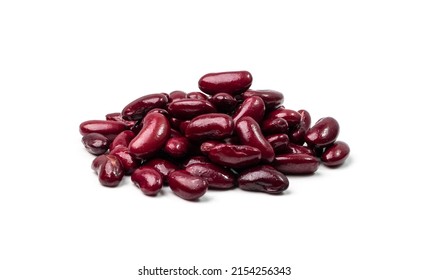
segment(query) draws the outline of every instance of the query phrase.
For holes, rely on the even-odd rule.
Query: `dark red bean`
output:
[[[127,129],[127,126],[121,122],[105,120],[90,120],[88,121],[82,122],[79,127],[80,133],[83,137],[84,136],[90,133],[97,133],[101,134],[105,136],[109,139],[112,140],[121,132]]]
[[[227,93],[216,93],[210,100],[210,101],[219,112],[226,113],[231,113],[236,107],[238,103],[238,101],[231,95]]]
[[[153,168],[161,174],[165,183],[167,183],[168,179],[168,174],[174,171],[178,170],[178,166],[170,161],[169,161],[165,159],[158,158],[154,158],[146,162],[144,162],[142,166],[151,167]]]
[[[100,155],[105,153],[108,149],[109,144],[110,142],[108,138],[103,135],[99,133],[89,133],[82,137],[82,142],[86,150],[90,153],[96,155]]]
[[[116,113],[110,113],[105,116],[106,118],[106,120],[110,120],[124,123],[129,129],[133,127],[136,123],[136,121],[131,121],[123,119],[122,114],[118,112]]]
[[[124,172],[128,175],[132,173],[140,164],[140,161],[136,159],[136,157],[132,154],[130,152],[128,147],[123,146],[119,145],[121,146],[117,146],[112,150],[110,151],[110,155],[113,155],[117,157],[120,161],[122,165]]]
[[[283,134],[275,134],[266,136],[266,140],[270,143],[275,152],[275,154],[285,153],[289,144],[289,137],[285,134],[281,133]]]
[[[311,124],[311,116],[309,112],[305,110],[302,109],[297,111],[301,116],[301,118],[300,127],[301,127],[306,131],[310,128]]]
[[[325,149],[325,150],[321,157],[321,161],[322,161],[324,165],[331,167],[335,167],[340,165],[343,164],[348,157],[350,153],[350,148],[347,143],[346,143],[342,141],[336,141],[335,143]]]
[[[191,99],[204,100],[208,100],[208,96],[207,96],[201,92],[191,92],[187,94],[187,98]]]
[[[146,113],[155,108],[161,108],[161,109],[165,108],[168,102],[168,95],[164,93],[154,93],[156,94],[151,94],[143,96],[137,99],[126,105],[122,111],[122,117],[127,120],[139,120],[145,117]]]
[[[186,200],[196,200],[205,194],[207,190],[208,186],[208,182],[204,179],[200,177],[192,175],[187,172],[183,170],[179,170],[172,172],[168,175],[168,179],[171,190],[178,196]]]
[[[273,166],[275,168],[279,171],[285,174],[309,174],[314,173],[318,168],[320,163],[317,157],[306,154],[299,153],[301,154],[284,154],[276,156]]]
[[[235,124],[241,118],[245,116],[247,116],[251,117],[258,122],[261,122],[264,116],[265,112],[265,105],[262,99],[263,98],[261,98],[257,96],[253,96],[246,99],[244,101],[238,108],[234,114],[233,116],[233,120]]]
[[[205,93],[210,95],[214,95],[218,93],[227,93],[232,95],[236,95],[245,92],[251,86],[252,82],[252,78],[251,74],[247,71],[233,71],[229,72],[208,73],[200,78],[198,84],[200,89]]]
[[[127,147],[129,146],[129,144],[135,136],[135,133],[130,130],[125,130],[118,134],[110,145],[110,150],[112,150],[118,146],[122,146]]]
[[[238,178],[238,187],[244,190],[249,191],[255,191],[268,193],[273,194],[277,194],[281,193],[287,189],[289,185],[288,179],[285,175],[278,171],[274,168],[268,165],[262,165],[260,166],[254,167],[242,172]]]
[[[185,156],[189,151],[189,146],[190,144],[187,138],[180,136],[182,137],[175,137],[168,139],[163,149],[166,154],[172,157],[177,158],[181,158]]]
[[[219,141],[213,140],[209,140],[204,142],[200,145],[200,152],[201,150],[202,154],[207,155],[212,148],[220,144],[225,144]]]
[[[122,179],[124,175],[123,167],[122,166],[120,161],[116,156],[110,155],[106,155],[106,157],[99,167],[98,172],[98,174],[99,182],[104,186],[110,187],[114,187],[118,186]]]
[[[170,133],[170,125],[168,119],[163,115],[159,113],[154,112],[154,113],[147,114],[143,120],[143,126],[141,130],[137,136],[130,142],[129,147],[130,152],[140,159],[146,159],[152,156],[164,146],[165,142],[169,139]]]
[[[288,123],[289,127],[292,128],[300,125],[301,119],[301,115],[297,112],[293,110],[282,108],[277,108],[269,113],[266,118],[281,118],[285,119]]]
[[[230,171],[226,169],[216,165],[212,163],[196,163],[191,165],[187,166],[185,170],[192,175],[204,178],[208,183],[208,188],[221,189],[229,189],[234,187],[234,174]]]
[[[229,115],[220,113],[212,113],[210,114],[204,114],[194,118],[188,125],[185,132],[185,136],[191,140],[196,141],[213,140],[226,138],[232,135],[233,131],[233,120]]]
[[[275,154],[273,148],[263,135],[259,125],[253,118],[247,116],[239,119],[236,124],[235,131],[239,138],[242,144],[251,146],[256,148],[260,150],[262,157],[262,161],[270,163],[274,160]]]
[[[180,126],[183,121],[184,120],[177,119],[179,118],[170,117],[169,120],[170,120],[170,124],[172,128],[177,130],[180,131]]]
[[[246,145],[219,144],[211,149],[208,154],[209,159],[213,162],[223,166],[234,168],[244,168],[249,167],[255,165],[259,163],[261,159],[261,152],[259,149]]]
[[[187,127],[191,121],[192,120],[184,120],[186,121],[182,121],[179,126],[179,131],[183,134],[185,134],[185,132],[187,128]]]
[[[289,143],[287,148],[285,152],[285,153],[290,154],[302,154],[315,155],[313,151],[309,148],[305,146],[300,145],[292,143]]]
[[[266,135],[276,134],[283,133],[288,133],[288,123],[285,119],[281,118],[273,117],[268,118],[264,119],[261,125],[262,132]]]
[[[305,140],[310,146],[323,147],[327,146],[332,143],[337,139],[339,132],[339,124],[334,118],[330,117],[326,117],[317,121],[314,126],[313,126],[307,131],[305,136]]]
[[[268,109],[269,110],[274,108],[283,103],[284,97],[282,93],[274,90],[252,90],[250,89],[248,90],[242,94],[243,98],[246,99],[253,96],[257,96],[263,99],[264,102],[267,110]]]
[[[92,162],[91,167],[93,171],[97,174],[99,173],[99,170],[101,166],[107,160],[107,156],[108,155],[104,154],[96,157]]]
[[[131,177],[132,182],[146,195],[150,196],[154,196],[159,193],[162,188],[163,183],[162,176],[158,171],[151,167],[140,167],[134,171]]]
[[[149,114],[155,112],[165,115],[168,119],[169,117],[169,112],[167,110],[159,108],[156,108],[152,109],[146,113]]]
[[[187,94],[183,91],[176,90],[178,91],[174,91],[170,93],[169,92],[169,97],[171,101],[180,100],[178,99],[183,99],[187,98]]]
[[[205,156],[194,156],[192,157],[191,157],[184,162],[182,166],[185,168],[190,165],[192,164],[199,163],[210,163],[210,160]]]
[[[168,110],[171,116],[174,117],[185,120],[191,119],[202,114],[214,113],[216,110],[214,106],[210,102],[206,100],[190,99],[181,99],[173,102],[168,105]]]
[[[305,137],[306,131],[310,128],[311,122],[311,117],[308,111],[304,110],[299,110],[298,112],[301,116],[301,118],[300,125],[295,127],[289,134],[290,141],[296,144],[303,145],[305,141]]]

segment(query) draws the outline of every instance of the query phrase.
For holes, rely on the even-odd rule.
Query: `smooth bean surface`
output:
[[[110,143],[109,139],[103,135],[99,133],[89,133],[82,137],[82,142],[86,150],[90,153],[94,155],[98,155],[103,154],[107,151]]]
[[[132,182],[146,195],[153,196],[159,193],[162,188],[163,183],[162,176],[158,171],[151,167],[145,167],[147,166],[138,168],[134,171],[131,177]]]
[[[333,143],[337,139],[339,132],[339,124],[334,118],[330,117],[326,117],[317,121],[314,126],[307,130],[305,137],[305,141],[311,146],[320,147],[325,147]]]
[[[80,135],[84,136],[90,133],[98,133],[103,135],[112,140],[121,132],[127,129],[127,127],[124,123],[115,121],[105,120],[87,120],[89,121],[82,122],[79,127]]]
[[[107,155],[104,160],[101,164],[98,169],[98,175],[99,181],[103,186],[110,187],[114,187],[118,186],[122,179],[124,175],[124,171],[120,161],[116,156],[111,155]]]
[[[127,175],[131,174],[140,164],[140,162],[134,155],[130,153],[129,148],[124,146],[118,146],[111,150],[109,155],[113,155],[117,157],[121,163],[122,166],[124,171]]]
[[[165,183],[167,183],[169,173],[170,173],[179,169],[177,165],[174,163],[168,160],[160,158],[153,158],[148,161],[144,162],[142,166],[151,167],[153,168],[161,174]]]
[[[191,119],[202,114],[214,113],[216,110],[214,106],[210,102],[206,100],[192,99],[186,98],[188,99],[180,99],[173,102],[168,105],[168,111],[172,117],[175,117],[179,119],[186,120]]]
[[[281,193],[288,188],[289,184],[288,178],[283,174],[272,167],[268,165],[263,165],[254,167],[242,172],[238,178],[238,187],[244,190],[249,191],[266,192],[264,193],[277,194]]]
[[[187,126],[185,132],[185,136],[191,140],[198,141],[210,140],[223,139],[228,137],[232,135],[234,126],[232,118],[229,115],[221,113],[212,113],[210,114],[204,114],[194,118],[190,122]]]
[[[171,190],[178,196],[186,200],[196,200],[201,197],[205,194],[208,188],[208,182],[204,179],[198,176],[192,175],[186,171],[182,170],[179,170],[172,172],[168,175],[168,179]]]
[[[315,172],[318,168],[320,163],[319,159],[313,156],[307,154],[303,154],[284,154],[276,156],[273,166],[279,171],[285,174],[310,174]]]
[[[140,120],[144,118],[147,113],[151,110],[155,108],[164,108],[168,102],[168,95],[164,93],[154,93],[156,94],[151,94],[143,96],[133,101],[124,107],[122,111],[122,117],[126,120]]]
[[[263,101],[260,97],[256,96],[252,96],[244,100],[244,102],[240,105],[236,111],[233,116],[233,120],[235,124],[241,118],[245,116],[247,116],[251,117],[257,122],[261,122],[264,116],[265,112],[265,105]]]
[[[221,189],[229,189],[234,187],[234,174],[230,171],[226,169],[212,163],[193,163],[195,164],[188,165],[185,169],[187,172],[195,176],[201,177],[205,179],[208,183],[208,188]]]
[[[252,75],[247,71],[231,71],[227,72],[208,73],[200,78],[198,83],[200,90],[207,94],[212,95],[219,93],[227,93],[232,95],[236,95],[244,92],[251,86],[252,82]]]
[[[219,144],[209,150],[208,155],[209,159],[213,162],[221,165],[233,168],[244,168],[255,165],[259,163],[261,159],[261,151],[258,149],[251,146],[245,145]]]
[[[242,94],[243,98],[246,99],[253,96],[257,96],[263,99],[264,103],[265,103],[266,109],[272,109],[283,103],[284,97],[282,93],[274,90],[254,90],[250,89],[248,90]]]
[[[226,113],[231,113],[236,107],[238,103],[238,101],[231,95],[227,93],[216,93],[210,100],[210,101],[216,108],[219,112]]]
[[[342,141],[336,141],[335,143],[330,146],[327,147],[323,153],[321,157],[321,161],[322,161],[324,165],[331,167],[335,167],[343,164],[348,157],[350,153],[350,148],[347,143],[346,143]]]

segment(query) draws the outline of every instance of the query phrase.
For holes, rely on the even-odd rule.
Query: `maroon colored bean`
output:
[[[107,155],[105,154],[104,154],[97,156],[92,162],[91,167],[93,171],[97,174],[99,173],[99,170],[102,164],[107,160]]]
[[[234,174],[230,171],[226,169],[216,165],[212,163],[196,163],[191,165],[187,166],[185,170],[192,175],[204,178],[208,183],[208,188],[221,189],[229,189],[234,187]]]
[[[210,101],[219,112],[226,113],[231,113],[236,107],[238,103],[238,101],[231,95],[227,93],[216,93],[210,100]]]
[[[98,169],[98,174],[99,182],[104,186],[110,187],[114,187],[118,186],[122,179],[124,175],[123,167],[122,166],[120,161],[116,156],[110,155],[106,155],[105,159],[101,164]]]
[[[151,167],[153,168],[161,174],[165,183],[167,183],[169,173],[178,170],[178,169],[177,165],[165,159],[158,158],[154,158],[146,162],[144,162],[142,166]]]
[[[333,143],[337,139],[339,132],[339,124],[334,118],[330,117],[326,117],[317,121],[314,126],[311,127],[306,133],[305,137],[305,141],[311,146],[321,147],[325,147]]]
[[[223,139],[228,137],[232,135],[233,131],[233,120],[229,115],[220,113],[213,113],[209,114],[204,114],[194,118],[188,125],[185,131],[185,136],[191,140],[198,141],[210,140]]]
[[[177,119],[179,118],[170,117],[169,120],[170,120],[170,124],[172,128],[177,130],[180,131],[180,126],[183,121],[184,120]]]
[[[183,134],[185,134],[185,132],[187,128],[187,127],[191,121],[192,120],[184,120],[186,121],[182,121],[179,126],[179,131]]]
[[[208,95],[207,97],[204,93],[200,92],[191,92],[186,94],[187,98],[191,99],[204,100],[208,100]]]
[[[190,165],[192,164],[199,163],[210,163],[210,160],[205,156],[194,156],[189,158],[182,164],[183,168],[185,168]]]
[[[127,130],[123,131],[117,135],[110,145],[110,150],[112,150],[118,146],[122,146],[127,147],[129,146],[129,144],[135,136],[135,133],[130,130]]]
[[[121,163],[125,174],[129,175],[130,174],[140,165],[140,161],[136,159],[136,157],[132,154],[130,152],[128,147],[123,146],[119,145],[121,146],[117,146],[112,150],[110,151],[110,155],[113,155],[117,157]]]
[[[342,141],[336,141],[335,143],[325,149],[325,150],[321,157],[321,161],[322,161],[324,165],[331,167],[335,167],[340,165],[343,164],[348,157],[350,153],[350,148],[347,143],[346,143]]]
[[[247,116],[240,118],[236,124],[235,130],[242,144],[251,146],[256,148],[260,150],[262,157],[262,161],[270,163],[274,160],[275,154],[273,148],[263,135],[259,125],[253,118]]]
[[[166,154],[174,158],[181,158],[185,156],[189,151],[189,142],[187,138],[180,136],[182,137],[174,137],[167,140],[163,149]]]
[[[171,190],[178,196],[186,200],[196,200],[205,194],[207,190],[208,186],[208,182],[204,179],[200,177],[192,175],[187,172],[183,170],[179,170],[172,172],[168,175],[168,179]]]
[[[181,99],[173,102],[168,105],[168,110],[171,116],[174,117],[185,120],[191,119],[202,114],[214,113],[216,110],[214,106],[210,102],[206,100],[190,99]]]
[[[94,155],[100,155],[105,153],[108,149],[108,147],[110,142],[108,138],[103,135],[99,133],[89,133],[82,137],[82,142],[86,150],[90,153]]]
[[[308,111],[304,110],[299,110],[298,112],[301,116],[301,118],[300,125],[295,127],[289,134],[290,140],[290,141],[296,144],[303,145],[305,141],[305,135],[311,124],[311,117]]]
[[[296,144],[290,142],[288,145],[287,149],[286,149],[285,153],[290,154],[302,154],[315,155],[313,151],[309,148],[308,147]]]
[[[252,82],[252,78],[251,74],[247,71],[232,71],[228,72],[208,73],[200,78],[198,84],[200,89],[205,93],[210,95],[214,95],[218,93],[227,93],[232,95],[236,95],[244,92],[251,86]]]
[[[246,99],[244,101],[238,108],[234,114],[233,116],[233,120],[235,124],[241,118],[245,116],[247,116],[251,117],[257,122],[261,122],[264,116],[265,112],[265,105],[262,99],[263,98],[261,98],[257,96],[253,96]]]
[[[132,121],[123,119],[122,114],[118,112],[116,113],[110,113],[105,116],[106,120],[110,120],[124,123],[129,129],[133,127],[136,123],[136,121]]]
[[[156,94],[151,94],[143,96],[133,101],[124,107],[122,111],[122,117],[126,120],[139,120],[144,118],[147,113],[151,110],[155,108],[165,108],[168,102],[168,95],[164,93],[154,93]]]
[[[281,118],[273,117],[268,118],[264,119],[261,125],[262,132],[266,135],[276,134],[283,133],[288,133],[288,123],[285,119]]]
[[[284,153],[287,149],[289,144],[289,138],[286,134],[280,133],[282,134],[274,134],[267,136],[266,135],[266,140],[270,143],[276,154]]]
[[[154,113],[147,114],[143,120],[143,126],[141,130],[137,136],[130,142],[129,147],[130,152],[138,158],[142,159],[146,159],[152,156],[164,146],[165,142],[169,139],[170,133],[170,125],[168,119],[163,115],[159,113],[154,112]]]
[[[82,122],[79,127],[80,133],[83,137],[84,136],[90,133],[97,133],[101,134],[105,136],[110,140],[112,140],[121,132],[127,129],[126,125],[120,122],[107,120],[90,120],[88,121]]]
[[[212,148],[220,144],[225,144],[219,141],[213,140],[209,140],[204,142],[200,145],[200,152],[201,150],[202,154],[207,155]]]
[[[242,94],[243,98],[246,99],[252,96],[257,96],[263,99],[264,102],[267,110],[268,109],[269,110],[274,108],[283,103],[284,97],[282,93],[274,90],[252,90],[250,89],[248,90]]]
[[[146,195],[150,196],[154,196],[159,193],[162,188],[163,183],[162,176],[158,171],[151,167],[140,167],[134,171],[131,177],[132,182]]]
[[[271,194],[277,194],[281,193],[287,189],[289,185],[288,179],[285,175],[278,171],[274,168],[268,165],[262,165],[255,167],[251,168],[242,172],[238,178],[238,187],[244,190],[249,191],[254,191],[263,192]]]
[[[219,144],[211,149],[208,154],[209,159],[213,162],[217,164],[233,168],[244,168],[249,167],[255,165],[259,163],[261,159],[261,152],[259,149],[246,145]]]
[[[183,99],[187,98],[187,94],[183,91],[176,90],[178,91],[174,91],[170,93],[169,92],[169,97],[171,101],[180,100],[178,99]]]
[[[301,115],[301,119],[300,126],[301,127],[306,131],[310,128],[311,124],[311,116],[309,112],[303,109],[296,111]]]
[[[297,126],[300,125],[301,119],[301,115],[297,112],[293,110],[282,108],[277,108],[269,113],[266,118],[281,118],[285,119],[288,123],[289,127],[292,128]]]
[[[273,166],[275,168],[279,171],[285,174],[309,174],[314,173],[318,168],[320,163],[317,157],[306,154],[299,153],[297,154],[284,154],[276,156]]]

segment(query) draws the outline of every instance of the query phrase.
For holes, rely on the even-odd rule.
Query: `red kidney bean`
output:
[[[170,124],[172,128],[177,130],[180,131],[180,126],[183,121],[183,120],[178,119],[178,118],[171,117],[169,118]]]
[[[191,99],[204,100],[208,100],[208,97],[204,94],[201,92],[191,92],[187,94],[187,98]]]
[[[124,172],[128,175],[132,173],[140,164],[140,161],[136,159],[134,155],[130,153],[129,148],[124,146],[117,146],[112,150],[110,151],[110,155],[113,155],[117,157],[121,163]]]
[[[307,154],[298,154],[284,154],[276,156],[273,166],[275,168],[279,171],[285,174],[309,174],[314,173],[318,168],[320,163],[317,157],[315,157]]]
[[[292,131],[290,131],[289,135],[291,142],[295,143],[296,144],[303,145],[305,141],[305,137],[306,131],[310,128],[311,122],[311,117],[308,111],[304,110],[299,110],[298,112],[301,116],[301,118],[300,125],[295,127]]]
[[[336,141],[335,143],[330,146],[327,147],[321,157],[321,161],[322,161],[324,165],[331,167],[335,167],[340,165],[343,164],[348,157],[350,153],[350,147],[345,142],[341,141]]]
[[[233,96],[227,93],[218,93],[211,97],[210,101],[213,106],[220,112],[225,113],[231,113],[236,107],[238,103],[238,102]]]
[[[225,144],[219,141],[213,140],[209,140],[204,142],[200,145],[200,152],[201,150],[202,154],[207,155],[212,148],[220,144]]]
[[[168,139],[163,149],[166,154],[174,158],[181,158],[185,156],[189,151],[189,146],[190,144],[187,138],[180,136],[182,137],[175,137]]]
[[[105,116],[106,120],[110,120],[124,123],[129,129],[133,127],[136,123],[136,121],[131,121],[123,119],[122,114],[118,112],[116,113],[110,113]]]
[[[235,131],[239,138],[242,144],[251,146],[256,148],[260,150],[262,157],[262,161],[270,163],[274,160],[275,154],[273,148],[263,135],[259,125],[253,118],[246,116],[239,119],[236,124]]]
[[[84,136],[90,133],[97,133],[101,134],[105,136],[110,140],[112,140],[121,132],[127,129],[126,125],[120,122],[115,121],[101,120],[91,120],[83,122],[82,122],[79,127],[80,133],[83,137]]]
[[[82,137],[82,142],[86,150],[90,153],[96,155],[100,155],[105,153],[108,149],[109,144],[110,142],[108,138],[103,135],[99,133],[89,133]]]
[[[182,121],[179,126],[179,129],[182,134],[185,134],[186,129],[189,124],[192,121],[190,120],[184,120],[186,121]]]
[[[261,98],[257,96],[253,96],[246,99],[244,101],[238,108],[234,114],[233,116],[233,120],[235,124],[241,118],[245,116],[247,116],[252,117],[255,121],[260,122],[261,122],[264,116],[265,112],[265,105],[262,99],[263,98]]]
[[[183,99],[187,98],[187,94],[183,91],[176,90],[178,91],[174,91],[170,93],[169,92],[169,97],[171,101],[180,100],[178,99]]]
[[[249,167],[255,165],[259,163],[261,159],[261,152],[259,149],[246,145],[219,144],[211,149],[208,154],[209,159],[213,162],[217,164],[233,168],[244,168]]]
[[[170,125],[168,119],[163,115],[159,113],[154,112],[154,113],[147,114],[143,120],[143,126],[141,130],[137,136],[130,142],[129,147],[130,152],[140,159],[145,159],[152,156],[164,146],[165,142],[169,139],[170,133]]]
[[[243,98],[246,99],[253,96],[257,96],[263,99],[264,103],[265,103],[266,109],[272,109],[283,103],[284,97],[282,93],[274,90],[252,90],[250,89],[248,90],[242,94]]]
[[[146,113],[149,114],[155,112],[165,115],[168,119],[169,117],[169,112],[167,110],[159,108],[156,108],[152,109]]]
[[[313,148],[312,146],[312,151],[315,156],[319,158],[321,157],[324,152],[325,148],[326,147],[318,147],[314,146]]]
[[[189,158],[182,164],[183,168],[185,168],[190,165],[192,164],[199,163],[210,163],[210,160],[205,156],[194,156]]]
[[[220,113],[213,113],[209,114],[204,114],[194,118],[188,125],[185,131],[185,136],[191,140],[198,141],[210,140],[223,139],[228,137],[232,135],[233,131],[233,120],[229,115]]]
[[[262,132],[266,135],[284,133],[288,133],[288,123],[285,119],[281,118],[272,117],[264,119],[261,125]]]
[[[270,143],[275,152],[275,154],[283,153],[286,151],[289,144],[289,137],[285,134],[281,133],[283,134],[275,134],[267,136],[266,135],[266,140]]]
[[[207,94],[212,95],[219,93],[227,93],[232,95],[236,95],[244,92],[251,86],[252,82],[252,78],[251,74],[247,71],[232,71],[228,72],[208,73],[200,78],[198,83],[199,87],[203,92]]]
[[[124,107],[122,111],[122,117],[126,120],[139,120],[145,117],[146,113],[155,108],[165,108],[168,102],[168,95],[164,93],[154,93],[156,94],[151,94],[143,96],[133,101]]]
[[[171,190],[178,196],[186,200],[196,200],[205,194],[207,190],[208,186],[208,182],[204,179],[200,177],[192,175],[187,172],[183,170],[179,170],[172,172],[168,175],[168,179]]]
[[[117,135],[110,145],[110,150],[112,150],[118,146],[122,146],[127,147],[129,146],[129,144],[135,136],[135,133],[130,130],[127,130],[123,131]]]
[[[164,182],[167,183],[169,173],[178,170],[178,169],[177,165],[165,159],[158,158],[154,158],[146,162],[144,162],[142,166],[148,167],[152,167],[153,168],[161,174]]]
[[[262,165],[255,167],[251,168],[242,172],[238,178],[238,187],[244,190],[249,191],[255,191],[268,193],[273,194],[277,194],[281,193],[287,189],[289,185],[288,179],[285,175],[278,171],[274,168],[268,165]]]
[[[317,121],[314,126],[313,126],[306,132],[305,139],[309,146],[323,147],[327,146],[332,143],[337,139],[339,132],[339,124],[334,118],[330,117],[326,117]]]
[[[99,170],[102,164],[107,160],[107,155],[105,154],[104,154],[97,156],[92,162],[91,167],[93,171],[97,174],[99,173]]]
[[[202,114],[214,113],[216,110],[212,104],[206,100],[190,99],[181,99],[173,102],[168,105],[168,110],[171,116],[174,117],[185,120],[191,119]]]
[[[131,177],[132,182],[146,195],[150,196],[154,196],[159,193],[162,188],[163,182],[161,174],[158,171],[151,167],[140,167],[134,171]]]
[[[120,161],[116,156],[110,155],[106,155],[105,159],[101,164],[98,169],[98,174],[99,182],[104,186],[110,187],[114,187],[118,186],[122,179],[124,175],[124,174],[123,168]]]
[[[301,115],[297,112],[293,110],[282,108],[277,108],[269,113],[266,118],[282,118],[286,120],[290,128],[300,125],[301,119]]]
[[[290,154],[302,154],[315,155],[313,151],[309,148],[308,147],[296,144],[290,142],[288,145],[287,149],[286,149],[285,153]]]
[[[221,189],[229,189],[234,187],[234,174],[230,171],[226,169],[216,165],[212,163],[196,163],[186,167],[186,171],[191,174],[205,179],[208,183],[208,188]]]
[[[311,116],[309,112],[303,109],[296,111],[300,114],[301,118],[300,127],[304,129],[306,131],[310,128],[311,124]]]

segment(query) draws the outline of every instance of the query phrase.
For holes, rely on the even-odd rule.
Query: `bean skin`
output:
[[[170,93],[169,92],[169,97],[172,102],[176,100],[183,99],[187,98],[187,94],[183,91],[182,91],[176,90],[178,91],[174,91]]]
[[[282,108],[278,108],[268,113],[267,118],[277,117],[285,119],[287,121],[290,128],[300,125],[301,119],[301,115],[297,112],[293,110]]]
[[[271,118],[267,118],[262,122],[261,126],[262,132],[266,135],[276,134],[283,133],[288,133],[288,123],[285,119],[281,118],[273,117],[269,117]]]
[[[311,124],[311,117],[308,111],[304,110],[302,110],[296,111],[301,115],[301,119],[300,124],[297,128],[297,125],[289,134],[290,141],[296,144],[303,145],[305,141],[305,135],[308,129],[310,128]]]
[[[89,121],[82,122],[79,127],[80,133],[83,137],[84,136],[90,133],[97,133],[101,134],[105,136],[109,139],[112,140],[121,132],[127,129],[127,126],[123,123],[115,121],[103,120],[87,120]]]
[[[320,163],[317,157],[306,154],[284,154],[276,156],[273,166],[275,168],[279,171],[285,174],[311,174],[315,172],[318,168]]]
[[[253,96],[257,96],[263,99],[264,102],[267,110],[268,109],[269,110],[274,108],[283,103],[284,97],[282,93],[274,90],[252,90],[250,89],[248,90],[242,94],[243,98],[246,99]]]
[[[289,143],[289,137],[285,134],[281,133],[279,134],[275,134],[266,136],[266,140],[270,143],[273,148],[275,152],[275,154],[283,153],[287,150]]]
[[[144,162],[142,166],[148,167],[152,167],[153,168],[161,174],[164,182],[168,184],[168,174],[172,172],[178,170],[178,166],[170,161],[165,159],[158,158],[154,158],[146,162]]]
[[[106,120],[110,120],[124,123],[127,127],[129,129],[133,127],[136,123],[136,121],[131,121],[123,119],[121,113],[117,112],[115,113],[110,113],[105,115]]]
[[[198,83],[200,90],[207,94],[212,95],[219,93],[227,93],[233,96],[244,92],[249,89],[252,83],[252,75],[247,71],[232,71],[228,72],[208,73],[200,78]]]
[[[102,164],[107,160],[107,155],[105,154],[104,154],[97,156],[92,162],[91,167],[93,171],[97,174],[99,173],[99,170]]]
[[[210,114],[204,114],[194,118],[191,121],[186,128],[185,132],[185,136],[191,140],[201,142],[205,140],[214,140],[223,139],[231,136],[233,132],[233,120],[229,115],[220,113],[212,113]]]
[[[301,153],[310,155],[315,156],[314,151],[309,148],[305,146],[300,145],[292,143],[289,143],[287,148],[285,152],[285,153],[290,154],[297,154]]]
[[[168,139],[163,149],[166,154],[174,158],[181,158],[188,154],[189,150],[189,146],[190,144],[187,138],[180,136],[182,137],[175,137]]]
[[[140,167],[134,171],[131,177],[132,182],[146,195],[150,196],[154,196],[158,194],[162,188],[163,183],[162,176],[158,171],[151,167]]]
[[[219,112],[226,113],[231,113],[235,109],[238,104],[238,101],[231,95],[227,93],[216,93],[210,100],[210,101]]]
[[[129,144],[135,136],[135,133],[130,130],[125,130],[118,134],[110,145],[110,150],[112,150],[118,146],[122,146],[127,147],[129,146]]]
[[[317,121],[314,126],[313,126],[306,132],[305,139],[309,146],[321,147],[325,147],[333,143],[337,139],[339,132],[339,124],[334,118],[330,117],[326,117]]]
[[[259,149],[246,145],[220,144],[212,148],[211,148],[208,154],[209,159],[213,162],[220,165],[238,169],[243,168],[249,167],[255,165],[259,163],[261,159],[261,152]]]
[[[275,156],[274,150],[270,144],[263,135],[259,125],[253,118],[247,116],[240,118],[236,124],[235,131],[239,138],[242,144],[251,146],[256,148],[261,151],[262,161],[268,163],[272,162]]]
[[[138,158],[142,159],[146,159],[152,156],[164,146],[165,142],[169,139],[170,133],[170,125],[168,119],[163,115],[159,113],[154,112],[154,113],[147,114],[143,120],[143,126],[141,130],[137,136],[130,142],[129,147],[130,152]]]
[[[201,92],[191,92],[186,94],[187,98],[191,99],[204,100],[208,100],[208,96],[207,96]]]
[[[285,175],[278,171],[274,168],[268,165],[263,165],[254,167],[242,172],[238,178],[238,188],[248,191],[252,191],[263,192],[271,194],[277,194],[281,193],[287,189],[289,185],[288,179]]]
[[[195,156],[191,157],[184,162],[182,166],[185,168],[190,165],[196,163],[210,163],[210,160],[205,156]]]
[[[233,120],[235,124],[241,118],[245,116],[247,116],[252,117],[255,121],[260,122],[261,122],[264,116],[265,112],[265,105],[261,97],[256,96],[252,96],[244,100],[244,102],[240,105],[236,111],[233,116]]]
[[[220,144],[225,144],[219,141],[213,140],[209,140],[204,142],[200,145],[200,150],[202,154],[207,155],[212,148]]]
[[[196,200],[201,197],[205,194],[208,188],[208,182],[204,179],[200,177],[192,175],[187,172],[183,170],[179,170],[172,172],[168,175],[168,179],[171,190],[178,196],[186,200]]]
[[[90,153],[94,155],[100,155],[105,153],[108,149],[108,147],[110,142],[108,138],[103,135],[99,133],[89,133],[82,137],[82,142],[86,150]]]
[[[124,107],[122,111],[122,117],[126,120],[139,120],[144,118],[147,113],[151,110],[155,108],[161,108],[161,109],[165,108],[168,102],[168,95],[164,93],[154,93],[156,94],[151,94],[143,96],[133,101]]]
[[[204,178],[208,183],[208,188],[221,189],[229,189],[234,187],[234,174],[230,171],[226,169],[216,165],[212,163],[196,163],[190,165],[185,168],[186,171],[192,175]]]
[[[329,167],[335,167],[343,164],[348,157],[350,153],[350,148],[347,143],[346,143],[342,141],[336,141],[335,143],[330,146],[327,147],[321,157],[321,162],[322,160],[323,164]]]
[[[216,110],[214,106],[210,102],[206,100],[192,99],[181,99],[168,104],[168,111],[172,117],[184,120],[188,120],[193,118],[202,114],[214,113]]]
[[[114,187],[118,186],[122,179],[124,175],[124,173],[123,168],[119,159],[115,156],[111,155],[107,155],[104,160],[101,164],[98,169],[98,175],[99,181],[103,186],[110,187]]]
[[[140,164],[140,162],[134,155],[130,153],[129,148],[124,146],[118,146],[111,150],[109,155],[113,155],[117,157],[121,163],[121,164],[126,175],[128,175],[132,173]]]

